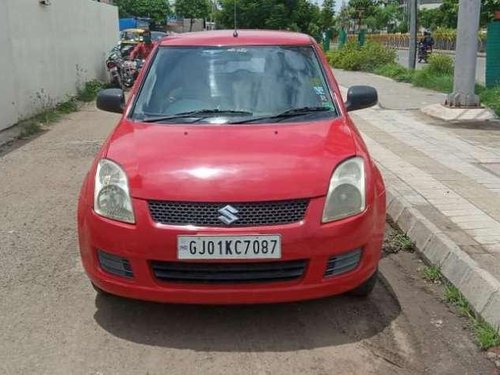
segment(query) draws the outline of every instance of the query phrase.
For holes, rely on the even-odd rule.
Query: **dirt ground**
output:
[[[98,112],[88,105],[84,110],[71,115],[35,139],[0,150],[0,374],[343,374],[495,374],[494,366],[476,346],[464,320],[453,313],[442,301],[441,287],[423,281],[417,268],[424,266],[414,253],[388,254],[381,262],[381,277],[370,299],[343,296],[307,302],[275,305],[221,307],[164,305],[95,295],[81,267],[77,246],[75,222],[77,197],[81,182],[96,151],[117,120],[115,115]]]

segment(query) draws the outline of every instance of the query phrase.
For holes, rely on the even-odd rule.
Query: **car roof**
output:
[[[223,46],[260,45],[309,45],[313,44],[313,38],[305,34],[293,32],[281,31],[255,30],[238,30],[238,36],[234,37],[234,30],[218,30],[216,31],[208,31],[176,34],[162,40],[161,45],[164,46]]]

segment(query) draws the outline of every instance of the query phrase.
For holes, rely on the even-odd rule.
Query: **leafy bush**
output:
[[[88,102],[92,101],[96,98],[97,94],[103,87],[103,83],[100,81],[96,80],[92,80],[85,83],[84,87],[78,91],[77,95],[77,99],[84,102]]]
[[[435,73],[440,74],[447,74],[452,75],[454,71],[454,64],[453,60],[450,56],[442,54],[431,54],[429,58],[429,69]]]
[[[60,103],[56,106],[56,110],[61,113],[66,114],[73,113],[71,112],[76,112],[78,109],[78,104],[76,98],[69,98],[67,101]]]
[[[329,62],[333,67],[348,70],[361,70],[362,61],[363,57],[358,46],[356,42],[350,42],[340,49],[328,52],[327,57]]]
[[[456,34],[457,36],[456,29],[455,29],[443,27],[437,27],[432,33],[434,38],[437,39],[453,41],[456,40]]]
[[[374,70],[374,73],[391,78],[397,81],[404,82],[408,82],[408,83],[412,82],[414,72],[400,65],[395,63],[390,63],[392,64],[387,64],[379,67]]]
[[[396,52],[393,48],[388,48],[379,43],[369,42],[360,47],[356,42],[349,42],[341,49],[329,52],[327,56],[329,63],[334,67],[347,70],[360,71],[367,71],[372,72],[378,67],[388,64],[395,64],[396,56]]]

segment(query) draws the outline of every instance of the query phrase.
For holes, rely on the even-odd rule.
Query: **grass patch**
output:
[[[444,92],[453,92],[453,76],[449,74],[435,72],[429,67],[424,67],[423,69],[415,71],[412,82],[413,86],[421,87],[437,91]]]
[[[389,64],[387,65],[380,66],[374,70],[374,73],[391,78],[397,81],[411,83],[415,86],[429,89],[446,93],[448,92],[452,92],[453,88],[453,75],[444,71],[439,69],[435,69],[430,65],[418,70],[410,70],[398,64]]]
[[[431,71],[436,74],[445,75],[454,75],[454,64],[453,60],[449,55],[439,54],[432,54],[429,58],[429,64],[427,68]]]
[[[445,300],[449,303],[456,307],[460,315],[465,316],[472,318],[474,317],[472,310],[469,303],[458,289],[453,285],[449,283],[446,283],[445,290]]]
[[[380,75],[391,78],[397,81],[411,83],[413,79],[414,72],[400,65],[395,63],[389,64],[377,67],[374,71],[374,73]]]
[[[471,320],[473,331],[477,342],[481,349],[486,350],[492,347],[500,346],[500,328],[495,329],[474,312],[469,303],[466,299],[456,287],[447,282],[445,288],[445,297],[446,301],[456,307],[460,315],[467,317]]]
[[[475,323],[474,326],[474,330],[476,337],[481,349],[486,350],[490,348],[500,346],[500,336],[499,329],[495,329],[482,320]]]
[[[385,241],[384,246],[384,251],[391,253],[397,253],[401,251],[405,251],[412,252],[414,251],[414,245],[411,239],[404,233],[398,230],[394,230]]]
[[[35,121],[34,119],[30,119],[25,121],[20,124],[21,130],[19,137],[21,139],[25,139],[30,137],[42,131],[42,128],[39,122]]]
[[[94,80],[86,82],[82,89],[78,90],[78,92],[76,98],[77,100],[85,102],[89,102],[93,101],[96,97],[98,93],[104,86],[102,82],[98,80]]]
[[[56,107],[56,109],[59,113],[66,114],[72,113],[78,111],[78,104],[77,99],[73,97],[66,101],[58,104]]]
[[[53,110],[46,110],[33,117],[32,119],[37,122],[40,123],[47,125],[53,123],[54,123],[60,120],[62,116],[62,114],[55,109],[51,109]]]
[[[422,274],[423,278],[428,281],[434,283],[440,283],[441,279],[441,274],[440,267],[436,266],[432,265],[434,266],[428,266],[423,269]]]
[[[92,101],[96,98],[97,94],[104,86],[100,81],[94,80],[86,83],[82,90],[78,91],[77,96],[71,97],[67,100],[58,104],[54,105],[53,100],[39,93],[36,96],[34,104],[42,107],[42,111],[36,115],[26,120],[22,121],[18,124],[21,130],[19,138],[24,139],[32,136],[42,131],[43,125],[49,125],[58,121],[65,115],[75,112],[79,110],[79,101],[88,102]]]
[[[487,106],[493,110],[494,110],[497,116],[500,116],[500,86],[489,88],[487,88],[480,86],[476,88],[482,104]]]

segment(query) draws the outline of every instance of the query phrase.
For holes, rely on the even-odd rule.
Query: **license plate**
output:
[[[247,236],[178,236],[178,259],[277,259],[281,258],[281,237],[278,235],[249,235]]]

